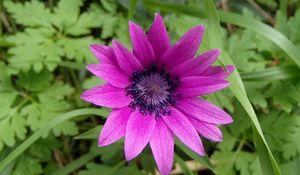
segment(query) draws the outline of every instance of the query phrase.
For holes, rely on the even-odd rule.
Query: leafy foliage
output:
[[[118,25],[122,17],[111,14],[107,14],[103,9],[96,4],[91,4],[89,8],[83,13],[80,13],[80,8],[83,4],[83,1],[79,0],[61,0],[53,10],[46,8],[42,2],[35,0],[34,0],[23,3],[14,3],[11,1],[5,1],[4,4],[8,11],[16,21],[19,24],[26,27],[23,32],[19,32],[15,35],[8,37],[7,40],[17,46],[12,48],[8,51],[12,56],[9,60],[9,65],[12,73],[17,73],[21,70],[28,72],[32,67],[35,72],[40,72],[44,67],[51,71],[53,71],[62,60],[76,60],[76,62],[81,63],[84,61],[94,62],[93,57],[87,47],[92,43],[96,43],[95,38],[85,35],[90,33],[92,29],[101,27],[102,29],[101,38],[107,38],[112,36],[117,30]],[[33,14],[31,9],[35,9]]]
[[[105,82],[97,77],[91,77],[83,70],[77,69],[96,61],[87,47],[93,43],[101,43],[109,45],[112,38],[116,38],[129,47],[129,43],[126,14],[129,7],[129,1],[98,0],[61,0],[51,1],[29,0],[25,1],[17,0],[13,1],[4,0],[0,5],[4,7],[0,14],[0,107],[0,161],[15,147],[34,132],[46,125],[56,116],[71,110],[89,105],[80,100],[79,96],[83,90]],[[76,120],[68,120],[55,127],[41,139],[31,147],[10,166],[9,174],[17,175],[22,174],[28,175],[49,174],[70,168],[76,173],[83,175],[89,175],[101,173],[110,175],[121,174],[152,174],[156,172],[153,157],[149,147],[136,159],[128,163],[124,161],[122,141],[107,147],[101,148],[97,147],[96,139],[109,111],[105,110],[100,117],[90,116],[85,116]],[[249,98],[257,114],[265,136],[270,147],[284,175],[299,175],[300,147],[300,118],[298,109],[300,104],[300,88],[299,77],[295,77],[289,79],[256,81],[247,80],[243,81]],[[203,139],[209,158],[213,163],[212,171],[203,162],[204,172],[231,175],[258,175],[262,174],[257,152],[254,146],[250,122],[242,107],[227,89],[205,97],[210,101],[229,112],[234,117],[234,123],[230,125],[221,127],[224,142],[218,143],[207,142]],[[239,72],[249,74],[270,68],[289,65],[293,65],[287,54],[274,44],[254,31],[224,24],[221,30],[224,50],[229,54]],[[296,1],[287,1],[286,4],[273,0],[257,0],[257,4],[270,14],[276,13],[274,28],[282,33],[300,49],[300,11],[296,5]],[[199,18],[181,14],[167,13],[161,10],[173,44],[190,28],[201,23],[207,26],[207,18],[203,17]],[[245,2],[235,0],[229,3],[230,9],[250,19],[264,22],[261,14]],[[152,9],[141,3],[136,7],[136,14],[133,20],[148,28],[153,15]],[[192,151],[188,154],[176,148],[177,163],[183,168],[183,174],[202,173],[202,168],[194,172],[187,170],[186,161],[200,162]],[[201,53],[209,49],[208,28],[198,53]],[[199,1],[188,0],[179,2],[178,6],[186,4],[203,8],[203,3]],[[77,135],[79,132],[84,133],[75,138],[69,137]],[[82,159],[86,155],[93,155],[87,159]],[[281,10],[285,8],[288,13]]]

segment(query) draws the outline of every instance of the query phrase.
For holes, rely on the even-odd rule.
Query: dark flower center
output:
[[[165,70],[164,68],[158,69],[157,64],[152,64],[150,68],[143,71],[137,71],[133,73],[131,78],[132,80],[132,84],[126,88],[127,95],[131,96],[133,100],[130,104],[130,106],[134,111],[138,107],[140,111],[143,115],[153,114],[157,117],[167,115],[171,112],[167,107],[175,103],[174,97],[178,96],[173,93],[179,85],[179,78],[177,77],[172,78]]]

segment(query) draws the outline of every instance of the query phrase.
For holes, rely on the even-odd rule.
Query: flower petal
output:
[[[220,50],[218,49],[214,49],[212,50],[211,50],[202,54],[196,58],[194,59],[190,59],[186,61],[178,66],[169,71],[170,73],[170,74],[174,75],[187,76],[191,76],[200,75],[199,72],[204,72],[216,59],[220,53]]]
[[[205,152],[202,143],[198,134],[196,130],[190,122],[181,112],[176,109],[172,107],[170,107],[171,111],[171,114],[167,116],[162,117],[164,121],[166,124],[175,135],[186,145],[194,151],[200,155],[205,155]]]
[[[188,118],[192,124],[201,136],[202,136],[210,140],[220,142],[223,140],[222,133],[218,127],[216,125],[203,122],[192,117],[188,117]]]
[[[155,16],[154,21],[148,33],[148,39],[154,51],[155,57],[156,59],[160,59],[163,54],[169,49],[171,45],[166,28],[165,27],[163,19],[158,13],[155,13]]]
[[[156,121],[156,125],[154,133],[151,139],[150,140],[150,144],[152,151],[155,160],[159,170],[162,175],[168,175],[170,172],[172,168],[174,153],[174,139],[173,134],[165,124],[163,120],[160,118]]]
[[[129,77],[128,77],[122,72],[121,72],[120,68],[118,68],[115,66],[108,64],[91,64],[87,66],[87,68],[88,70],[95,75],[101,78],[110,84],[116,87],[123,88],[128,87],[126,86],[130,85]]]
[[[140,110],[135,110],[131,115],[127,123],[126,129],[125,140],[125,156],[128,161],[134,158],[141,153],[144,148],[147,144],[152,136],[154,132],[155,126],[156,121],[154,117],[149,115],[145,116],[138,111]]]
[[[108,117],[101,131],[99,138],[98,145],[101,146],[106,146],[111,144],[118,140],[124,136],[125,136],[126,125],[128,120],[131,113],[132,112],[130,108],[126,107],[119,109],[113,109],[109,116]]]
[[[112,48],[109,47],[101,44],[93,44],[89,46],[89,47],[92,52],[101,63],[107,64],[111,64],[116,65],[116,59]]]
[[[226,78],[234,71],[235,67],[234,65],[227,65],[227,70],[223,70],[225,69],[221,66],[213,66],[208,68],[203,74],[203,76],[211,76],[219,79],[223,79]]]
[[[166,51],[166,52],[162,57],[162,63],[166,65],[166,67],[170,69],[176,66],[189,59],[193,58],[197,51],[201,42],[204,31],[204,27],[203,25],[199,25],[199,26],[194,27],[184,34],[176,44],[171,48]]]
[[[154,52],[150,43],[147,38],[147,36],[140,26],[130,21],[129,24],[130,37],[132,42],[133,50],[134,55],[136,56],[144,67],[148,67],[151,63],[155,62]]]
[[[177,102],[176,107],[178,109],[186,115],[193,117],[201,121],[213,124],[227,124],[232,122],[233,121],[230,115],[228,114],[223,110],[216,106],[211,103],[199,98],[186,98]]]
[[[128,76],[131,76],[133,72],[138,70],[142,70],[143,68],[141,64],[137,58],[131,53],[130,52],[129,50],[125,48],[122,44],[115,40],[113,40],[113,46],[114,52],[116,56],[119,66]]]
[[[220,90],[228,86],[229,86],[229,82],[225,80],[215,78],[211,77],[199,76],[190,76],[188,77],[184,77],[180,79],[180,85],[177,89],[176,92],[181,95],[179,96],[186,97],[192,97],[206,95],[213,92]]]
[[[86,91],[82,94],[80,98],[86,101],[94,104],[99,106],[103,106],[111,108],[120,108],[129,105],[129,104],[132,99],[128,96],[126,96],[125,91],[124,89],[117,88],[112,86],[108,84],[104,84],[106,85],[96,86]]]

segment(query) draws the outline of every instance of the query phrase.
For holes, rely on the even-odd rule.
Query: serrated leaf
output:
[[[236,161],[235,160],[235,165],[238,170],[239,170],[241,175],[262,175],[262,173],[259,162],[258,156],[252,153],[253,154],[246,152],[240,152]]]
[[[291,160],[286,163],[282,164],[281,167],[283,174],[284,175],[296,175],[300,174],[300,169],[299,165],[300,159],[300,155],[298,155],[298,156]]]
[[[264,68],[266,63],[262,56],[256,53],[255,50],[257,47],[258,42],[256,39],[257,35],[253,32],[248,30],[244,30],[242,33],[238,34],[234,34],[229,37],[228,42],[225,46],[228,48],[228,52],[233,60],[235,64],[239,69],[242,72],[250,72],[254,71],[261,70]],[[236,43],[240,43],[238,45],[234,44]]]
[[[17,46],[8,49],[11,56],[8,60],[11,73],[16,74],[22,70],[26,72],[32,68],[36,72],[40,72],[44,67],[52,72],[63,59],[75,60],[80,63],[84,61],[91,63],[95,62],[95,60],[88,48],[91,43],[96,43],[92,36],[82,36],[90,33],[92,28],[102,28],[101,36],[108,37],[114,35],[118,27],[114,27],[118,24],[118,19],[124,18],[120,15],[116,17],[113,15],[104,13],[101,7],[92,3],[86,12],[80,13],[80,9],[83,4],[82,0],[60,0],[54,10],[49,11],[49,8],[44,8],[43,4],[37,1],[33,0],[24,4],[6,1],[10,9],[13,18],[17,21],[23,21],[24,16],[32,9],[37,6],[40,15],[36,14],[37,19],[33,19],[29,22],[19,22],[26,27],[24,32],[19,32],[14,35],[8,37],[7,41]],[[49,26],[35,22],[38,19],[46,17],[46,21]],[[45,16],[41,11],[45,11]]]
[[[233,162],[232,157],[234,157],[234,153],[232,152],[221,152],[215,151],[211,158],[214,160],[218,161],[218,163],[215,169],[217,173],[217,174],[222,175],[234,175],[234,160]]]
[[[32,70],[28,71],[30,72],[23,73],[19,75],[18,82],[17,80],[18,85],[24,88],[29,91],[40,91],[44,89],[48,86],[50,85],[50,81],[53,79],[53,75],[49,72],[50,71],[44,70],[39,73],[37,73]]]
[[[12,174],[13,175],[37,175],[42,173],[42,167],[39,161],[39,160],[36,159],[32,157],[25,154],[26,155],[21,156],[18,160],[17,164]]]
[[[77,20],[75,24],[71,27],[66,28],[65,33],[68,34],[76,36],[80,36],[81,35],[90,33],[90,30],[91,28],[100,27],[103,22],[103,21],[100,20],[102,19],[98,19],[100,14],[96,12],[92,11],[87,11],[89,12],[82,13]]]
[[[60,0],[58,3],[58,4],[54,11],[55,12],[52,18],[52,22],[59,28],[62,30],[67,29],[73,26],[76,22],[79,16],[80,8],[80,7],[83,3],[83,1],[79,0]]]
[[[294,157],[295,157],[300,154],[300,117],[298,116],[293,116],[290,123],[288,124],[291,124],[284,129],[286,129],[288,133],[285,136],[285,141],[282,148],[284,150],[283,155],[284,158],[287,159]]]
[[[75,122],[73,121],[66,121],[62,123],[53,128],[53,132],[55,136],[66,135],[75,135],[79,133],[77,132],[79,132]]]
[[[14,36],[8,37],[8,41],[15,43],[16,47],[9,49],[9,53],[13,56],[9,58],[10,66],[27,72],[32,68],[37,72],[39,72],[44,68],[42,67],[46,67],[50,70],[52,70],[57,66],[57,62],[61,61],[62,49],[56,46],[53,40],[49,39],[49,35],[53,34],[53,31],[47,30],[28,29],[22,33],[18,33]]]
[[[91,63],[95,63],[96,61],[94,57],[88,48],[88,47],[91,43],[95,43],[92,37],[84,37],[80,38],[64,38],[60,40],[59,40],[57,44],[63,49],[65,53],[64,53],[70,60],[74,60],[75,59],[78,63],[83,62],[83,60],[86,60]]]
[[[50,18],[51,14],[49,9],[45,8],[44,4],[43,3],[36,0],[33,0],[29,2],[25,2],[24,4],[11,2],[13,1],[6,0],[5,2],[4,0],[4,5],[8,11],[15,18],[17,23],[25,26],[36,27],[51,27]]]

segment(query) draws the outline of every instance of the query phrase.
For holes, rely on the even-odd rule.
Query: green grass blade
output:
[[[295,78],[300,76],[300,69],[295,65],[287,65],[283,66],[270,68],[263,70],[255,72],[246,73],[242,73],[241,76],[243,80],[250,81],[266,81],[281,80]]]
[[[214,172],[213,166],[210,160],[207,156],[200,157],[197,153],[194,152],[190,149],[185,146],[182,142],[177,139],[175,139],[175,143],[177,147],[178,147],[186,154],[194,160],[200,163],[205,166],[206,166],[211,170]]]
[[[98,139],[100,132],[103,126],[101,125],[96,127],[95,127],[75,137],[75,139]]]
[[[244,87],[241,83],[242,83],[241,79],[237,71],[230,77],[230,81],[231,85],[230,88],[235,96],[240,102],[249,116],[252,122],[253,126],[253,130],[256,135],[254,138],[254,142],[256,143],[256,148],[258,151],[259,158],[262,166],[261,166],[264,173],[265,174],[275,175],[280,174],[279,168],[271,152],[265,139],[261,128],[256,115],[252,106],[246,94]],[[219,18],[213,2],[212,0],[205,0],[205,8],[207,12],[208,25],[209,29],[209,39],[211,47],[220,47],[221,39],[221,28]],[[230,64],[232,61],[225,51],[225,56],[222,57],[223,62]]]
[[[127,17],[128,19],[132,19],[134,15],[137,4],[137,0],[130,0],[130,1]]]
[[[51,175],[66,175],[70,174],[74,171],[83,166],[88,162],[101,154],[100,152],[96,153],[90,153],[92,152],[88,153],[73,161],[69,164],[61,169],[58,170],[52,173]]]
[[[187,166],[185,162],[181,157],[176,154],[174,154],[174,159],[179,165],[182,171],[182,174],[187,175],[193,175],[193,173]]]
[[[85,109],[80,109],[71,111],[60,115],[55,118],[50,122],[45,125],[45,126],[38,130],[27,139],[20,145],[7,156],[4,160],[0,162],[0,172],[1,172],[12,162],[20,155],[31,145],[40,138],[51,129],[57,125],[60,124],[65,121],[73,118],[78,116],[87,115],[96,115],[100,114],[102,109],[84,108]]]

